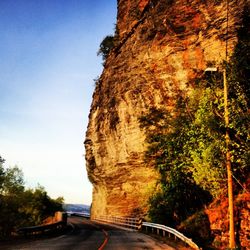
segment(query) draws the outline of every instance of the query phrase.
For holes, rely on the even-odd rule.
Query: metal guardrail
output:
[[[68,216],[72,216],[70,215],[74,216],[77,216],[86,218],[90,218],[90,214],[89,213],[77,212],[68,211],[66,212]]]
[[[138,218],[123,217],[119,217],[103,215],[101,216],[92,218],[93,220],[102,222],[109,223],[128,228],[131,228],[135,230],[141,230],[144,226],[147,232],[150,227],[152,232],[156,231],[157,234],[160,234],[160,230],[161,230],[164,237],[165,237],[167,232],[168,233],[170,237],[171,233],[176,238],[178,238],[185,243],[191,247],[196,250],[201,250],[191,239],[185,236],[181,233],[174,229],[166,226],[164,225],[146,222],[142,222],[142,219]]]
[[[181,233],[174,229],[166,226],[164,225],[152,223],[144,222],[142,223],[142,227],[145,227],[147,232],[148,227],[149,228],[151,228],[152,232],[155,230],[157,231],[157,234],[159,234],[161,229],[164,237],[165,237],[166,233],[171,234],[178,238],[187,244],[194,249],[199,250],[201,249],[189,238],[188,238]]]
[[[142,220],[143,219],[137,218],[125,217],[121,217],[111,216],[103,215],[101,216],[92,218],[92,220],[109,223],[124,227],[129,228],[136,230],[138,230],[141,228]]]
[[[58,231],[63,229],[66,228],[67,224],[67,214],[63,212],[56,212],[54,218],[54,219],[58,221],[56,222],[44,225],[34,226],[19,228],[17,231],[18,234],[21,234],[25,236],[25,237],[29,235],[40,235],[44,234]]]
[[[46,225],[36,226],[20,228],[17,232],[20,234],[23,234],[25,236],[32,235],[45,234],[51,232],[57,231],[63,229],[66,225],[67,223],[64,221],[60,221],[58,222]]]

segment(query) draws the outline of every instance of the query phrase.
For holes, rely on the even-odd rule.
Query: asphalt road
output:
[[[139,233],[120,229],[105,225],[94,223],[86,219],[78,217],[68,217],[68,223],[70,224],[71,228],[66,234],[52,238],[27,240],[18,242],[13,242],[4,246],[0,244],[0,249],[7,250],[77,250],[141,250],[139,249],[148,250],[156,250],[160,249],[169,250],[175,250],[175,249],[163,243],[157,241],[149,236]]]

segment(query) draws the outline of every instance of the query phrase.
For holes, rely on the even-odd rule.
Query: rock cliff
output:
[[[96,83],[85,142],[87,167],[89,178],[93,184],[92,216],[106,214],[124,216],[132,216],[146,213],[148,198],[154,189],[157,181],[158,175],[152,166],[144,162],[144,153],[146,148],[145,135],[137,119],[151,107],[163,107],[168,110],[173,106],[179,91],[183,90],[187,91],[192,88],[194,79],[203,73],[207,66],[216,66],[225,59],[226,41],[229,54],[237,41],[236,30],[241,24],[241,14],[243,10],[243,5],[248,1],[240,0],[231,0],[227,10],[226,0],[118,0],[117,31],[118,41],[105,62],[103,73]],[[227,34],[227,24],[229,28]]]

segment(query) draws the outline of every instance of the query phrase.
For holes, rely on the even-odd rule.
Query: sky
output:
[[[63,196],[66,203],[91,204],[92,187],[87,177],[86,168],[84,157],[85,151],[83,144],[88,122],[88,117],[94,89],[94,80],[102,73],[102,58],[97,56],[99,45],[106,35],[113,34],[117,11],[116,0],[0,0],[0,155],[6,160],[5,167],[17,165],[23,172],[27,188],[34,188],[39,184],[45,188],[49,196],[53,198]]]

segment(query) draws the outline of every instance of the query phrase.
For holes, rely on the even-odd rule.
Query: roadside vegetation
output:
[[[21,169],[16,166],[12,167],[5,168],[4,165],[5,160],[0,156],[0,215],[1,213],[0,222],[0,239],[4,239],[8,237],[20,227],[28,226],[32,226],[42,224],[44,220],[48,217],[53,215],[57,211],[62,211],[63,198],[61,197],[54,199],[50,198],[47,194],[46,190],[42,186],[38,185],[35,189],[29,189],[25,188],[24,181],[24,177]]]
[[[250,45],[248,24],[250,17],[246,14],[243,26],[239,29],[238,34],[239,41],[230,60],[219,66],[217,72],[202,73],[193,85],[193,90],[188,92],[182,91],[176,94],[177,98],[175,107],[171,111],[153,107],[149,109],[147,113],[140,118],[140,124],[147,136],[148,149],[145,155],[145,162],[151,162],[161,175],[155,191],[149,200],[149,217],[154,222],[164,224],[175,227],[179,225],[191,216],[197,214],[201,216],[200,211],[217,198],[227,194],[227,176],[225,162],[226,147],[225,142],[226,127],[224,117],[224,93],[222,69],[226,67],[227,73],[230,122],[229,128],[231,160],[235,194],[248,191],[246,184],[249,177],[250,153],[250,115],[249,111],[250,97],[249,85],[250,77]],[[204,220],[204,213],[201,220]]]

